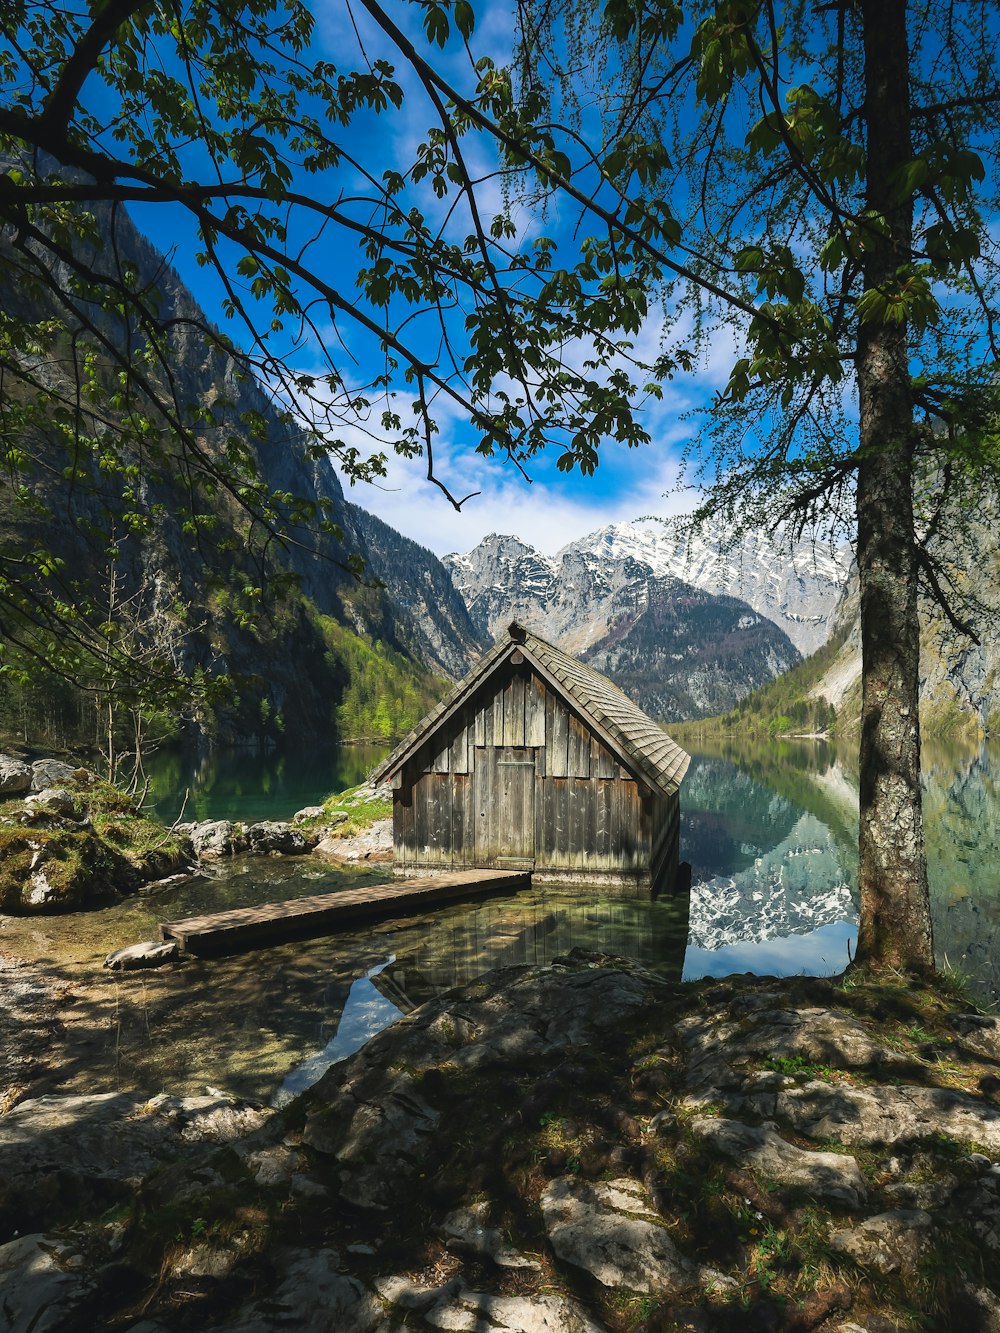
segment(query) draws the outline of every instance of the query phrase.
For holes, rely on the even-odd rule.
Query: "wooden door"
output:
[[[535,750],[529,747],[503,746],[476,747],[475,780],[476,865],[495,866],[504,860],[533,861],[535,853]]]

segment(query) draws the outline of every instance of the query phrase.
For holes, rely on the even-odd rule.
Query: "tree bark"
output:
[[[859,961],[907,971],[933,969],[933,943],[921,809],[919,716],[919,629],[917,603],[917,554],[913,522],[912,479],[914,428],[906,323],[873,320],[859,325],[857,367],[860,415],[857,502],[863,681],[860,777],[859,889],[860,893]],[[888,235],[866,242],[865,288],[875,290],[897,283],[897,270],[911,261],[913,201],[897,194],[898,168],[912,159],[905,0],[861,0],[865,55],[868,206],[888,221]]]

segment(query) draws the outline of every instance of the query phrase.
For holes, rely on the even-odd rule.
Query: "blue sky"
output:
[[[512,464],[475,455],[469,424],[449,408],[438,415],[441,433],[435,443],[436,470],[455,495],[479,491],[457,513],[443,494],[425,479],[425,460],[390,457],[388,478],[376,485],[361,484],[348,491],[349,497],[438,554],[469,549],[491,531],[512,532],[548,553],[604,524],[649,515],[668,515],[691,507],[692,495],[677,492],[680,450],[699,425],[685,417],[724,385],[734,350],[729,335],[724,333],[698,373],[667,384],[662,401],[649,403],[644,415],[653,443],[634,450],[608,441],[595,476],[557,473],[554,452],[534,459],[525,478]],[[382,167],[408,164],[433,117],[411,71],[396,57],[393,62],[407,97],[402,113],[361,118],[346,132],[357,155]],[[136,222],[168,256],[211,316],[226,327],[220,313],[222,292],[214,276],[195,263],[196,240],[187,221],[160,207],[135,208]],[[340,3],[318,6],[315,55],[349,69],[363,62],[359,42],[370,59],[385,52],[385,38],[355,9],[356,36]],[[478,5],[474,55],[489,54],[500,64],[510,58],[510,14],[505,4]],[[442,51],[428,46],[419,30],[419,7],[398,4],[390,10],[397,21],[406,24],[417,45],[455,82],[469,84],[468,57],[456,41]],[[519,209],[520,237],[527,243],[542,229],[571,245],[574,218],[552,205],[544,218]],[[321,253],[321,260],[346,295],[353,295],[360,256],[348,246]],[[337,328],[363,377],[369,353],[357,333],[340,320]],[[658,349],[660,326],[655,312],[637,340],[640,352],[652,357]],[[488,217],[500,203],[499,185],[486,179],[481,192],[482,210]],[[495,166],[486,147],[473,145],[471,151],[485,178]],[[370,447],[362,432],[347,427],[343,438]],[[426,189],[419,203],[429,215],[435,206]],[[299,367],[310,370],[308,348],[298,354]],[[461,217],[455,219],[456,233],[467,226]],[[326,188],[326,183],[309,181],[308,188]]]

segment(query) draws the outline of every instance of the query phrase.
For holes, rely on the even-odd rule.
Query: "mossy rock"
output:
[[[74,830],[29,829],[4,823],[0,828],[0,910],[13,914],[25,914],[66,911],[108,902],[136,888],[142,876],[123,854],[90,829]]]

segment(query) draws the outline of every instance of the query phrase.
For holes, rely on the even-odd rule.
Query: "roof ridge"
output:
[[[473,692],[507,654],[522,648],[528,657],[562,686],[573,705],[599,729],[607,733],[638,773],[651,786],[667,793],[675,791],[688,767],[690,756],[619,687],[601,672],[513,620],[506,631],[444,699],[430,711],[373,772],[375,779],[385,778],[407,759],[439,722]]]

